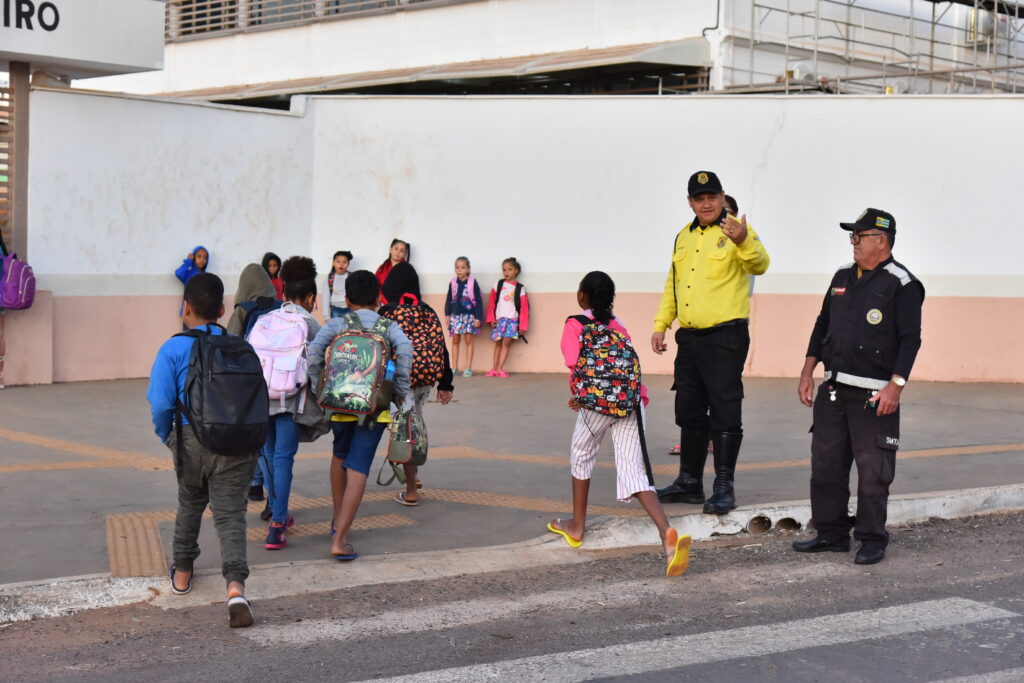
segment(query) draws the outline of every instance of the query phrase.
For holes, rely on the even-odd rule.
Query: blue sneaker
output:
[[[268,533],[265,542],[265,549],[282,549],[287,545],[286,536],[286,527],[284,524],[277,526],[272,521],[268,528]]]

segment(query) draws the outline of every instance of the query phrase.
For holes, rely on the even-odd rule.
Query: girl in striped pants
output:
[[[642,404],[619,418],[580,405],[576,393],[577,387],[571,374],[569,407],[578,413],[570,450],[570,463],[573,497],[573,517],[568,520],[555,519],[547,525],[548,530],[562,536],[572,548],[582,546],[591,476],[597,452],[606,433],[610,430],[613,438],[616,467],[617,498],[625,503],[635,497],[656,525],[668,559],[667,576],[677,576],[686,571],[691,538],[687,535],[680,537],[675,529],[670,526],[653,485],[641,432]],[[629,340],[628,332],[611,314],[616,289],[610,277],[603,272],[595,271],[585,275],[576,296],[584,316],[568,318],[563,331],[561,347],[567,368],[576,369],[584,343],[584,321],[597,323]],[[640,384],[640,395],[643,406],[648,403],[646,388]]]

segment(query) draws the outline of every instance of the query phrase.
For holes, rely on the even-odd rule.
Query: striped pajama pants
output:
[[[624,418],[616,418],[586,409],[580,409],[570,447],[570,463],[571,475],[577,479],[590,479],[597,454],[606,432],[611,429],[616,467],[617,500],[628,502],[634,494],[645,491],[656,491],[647,474],[640,439],[636,413]]]

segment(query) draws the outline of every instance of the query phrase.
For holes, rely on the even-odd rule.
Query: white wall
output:
[[[35,89],[30,101],[29,257],[43,287],[65,294],[141,294],[180,293],[180,284],[171,274],[192,247],[201,243],[212,250],[211,272],[237,274],[246,263],[260,258],[266,249],[303,252],[309,249],[311,150],[307,119],[297,115],[167,101]]]
[[[476,269],[496,273],[502,258],[513,254],[525,264],[524,280],[546,291],[572,291],[581,272],[599,268],[622,275],[630,291],[656,291],[662,284],[673,234],[692,217],[685,200],[686,179],[696,169],[715,169],[773,256],[770,273],[759,280],[758,292],[818,293],[823,278],[851,257],[851,249],[838,222],[854,220],[868,205],[893,212],[899,227],[896,254],[918,275],[928,274],[931,294],[1020,296],[1024,273],[1018,255],[1024,247],[1024,232],[1005,228],[1007,205],[1019,192],[1016,152],[996,136],[1014,126],[1024,97],[798,97],[693,96],[684,98],[314,98],[316,147],[312,247],[317,255],[343,248],[372,255],[370,266],[385,258],[387,242],[396,235],[413,242],[413,261],[422,272],[439,274],[433,285],[442,283],[456,254],[469,254]]]
[[[850,248],[837,223],[855,219],[868,205],[891,211],[899,224],[896,255],[925,280],[931,295],[1020,296],[1024,288],[1024,234],[1006,219],[1020,190],[1016,144],[1001,137],[1018,122],[1022,97],[772,97],[706,96],[679,98],[311,98],[305,114],[272,113],[158,100],[36,90],[32,96],[28,254],[44,288],[63,294],[173,294],[181,291],[171,272],[197,242],[211,247],[213,271],[230,276],[269,249],[283,256],[308,252],[325,269],[335,249],[355,251],[357,268],[372,268],[384,259],[391,237],[403,237],[413,243],[413,262],[436,292],[450,277],[453,257],[468,254],[478,274],[497,273],[502,258],[513,254],[524,263],[524,281],[535,291],[572,291],[580,273],[599,267],[615,275],[622,291],[659,291],[673,234],[691,217],[685,198],[686,177],[699,168],[717,170],[773,256],[769,274],[757,281],[759,293],[818,293],[835,267],[850,260]]]

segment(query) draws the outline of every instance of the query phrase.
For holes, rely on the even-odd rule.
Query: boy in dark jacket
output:
[[[183,429],[173,429],[179,400],[183,401],[194,337],[174,336],[162,345],[153,364],[147,396],[150,403],[155,432],[173,454],[177,452],[179,432],[181,436],[182,458],[174,457],[178,484],[178,503],[173,542],[174,563],[169,570],[172,592],[180,596],[191,591],[194,561],[200,554],[198,539],[202,516],[209,503],[211,507],[221,547],[222,572],[227,584],[229,622],[232,627],[250,626],[253,622],[251,606],[244,596],[244,583],[249,573],[246,555],[246,493],[257,463],[258,454],[222,455],[211,451],[200,443],[182,415]],[[187,329],[200,329],[212,335],[225,334],[224,329],[214,323],[224,314],[222,281],[215,274],[201,273],[190,278],[185,286],[182,320]]]

